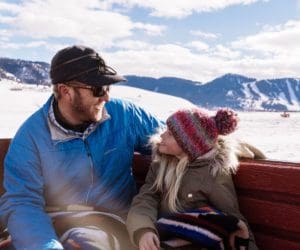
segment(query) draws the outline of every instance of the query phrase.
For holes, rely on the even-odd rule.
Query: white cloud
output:
[[[1,40],[0,43],[0,48],[5,50],[8,49],[19,49],[20,47],[20,45],[18,44],[5,41]]]
[[[6,11],[12,13],[18,13],[20,11],[19,6],[20,5],[3,2],[0,2],[0,11]]]
[[[134,28],[138,29],[145,30],[145,31],[148,35],[155,36],[162,35],[164,30],[166,29],[166,26],[160,25],[155,25],[144,23],[142,23],[138,22],[138,23],[133,24]]]
[[[260,79],[264,78],[299,77],[300,52],[295,43],[292,47],[292,52],[288,53],[289,47],[288,40],[282,39],[286,42],[279,46],[279,42],[274,43],[280,48],[286,44],[285,50],[280,53],[272,54],[268,53],[258,54],[254,51],[244,52],[245,48],[251,49],[256,43],[252,44],[244,44],[242,48],[235,46],[219,44],[215,46],[210,45],[198,41],[194,41],[183,45],[168,44],[158,45],[157,46],[135,41],[135,46],[132,40],[129,47],[128,45],[126,50],[121,50],[103,54],[114,67],[123,74],[133,74],[156,77],[167,76],[172,76],[185,78],[203,82],[211,80],[218,76],[228,73],[236,73]],[[295,28],[295,22],[289,22],[288,25],[283,25],[283,27],[291,27]],[[199,53],[188,49],[198,47]],[[298,37],[289,37],[295,41],[299,41]],[[261,47],[261,52],[265,52]],[[261,33],[257,34],[260,38]],[[296,53],[293,49],[297,49]],[[259,42],[264,42],[260,39]]]
[[[17,43],[2,41],[0,41],[0,48],[5,49],[20,49],[29,48],[46,47],[47,49],[51,49],[53,45],[50,46],[46,41],[40,40],[35,40],[37,41],[33,41],[26,43]],[[62,48],[60,44],[59,47],[60,45],[59,49],[61,49]],[[1,31],[0,34],[1,36]]]
[[[263,32],[250,36],[246,37],[232,43],[233,47],[245,50],[261,52],[262,53],[270,53],[278,55],[282,55],[287,54],[291,56],[296,53],[298,54],[300,49],[299,47],[300,35],[300,20],[294,20],[288,22],[283,25],[272,27],[268,27],[268,29],[264,28]]]
[[[0,15],[0,23],[5,24],[9,24],[13,22],[14,20],[14,18],[13,17]]]
[[[206,32],[204,32],[200,30],[192,30],[191,29],[190,34],[201,37],[201,38],[206,39],[217,39],[220,35],[212,33]]]
[[[300,62],[290,61],[284,61],[279,58],[264,58],[264,59],[249,57],[243,57],[242,59],[229,61],[229,62],[224,64],[224,67],[230,72],[238,72],[236,73],[242,72],[244,75],[261,79],[271,78],[292,77],[299,77],[299,70],[297,69],[297,65]]]
[[[68,0],[64,1],[50,0],[47,1],[37,0],[33,2],[27,2],[22,6],[22,10],[15,18],[14,26],[19,35],[28,36],[36,39],[57,38],[62,38],[62,37],[74,39],[76,41],[91,45],[96,45],[99,47],[104,47],[111,46],[112,42],[116,39],[130,36],[133,25],[129,18],[120,14],[111,12],[103,11],[97,9],[96,1],[74,1]]]
[[[153,48],[153,45],[150,44],[142,41],[132,40],[122,40],[115,44],[115,46],[122,49],[137,50],[145,50]]]
[[[243,74],[255,77],[262,78],[291,77],[299,77],[300,51],[299,43],[300,39],[300,20],[291,20],[282,25],[273,26],[264,26],[261,32],[250,36],[245,37],[231,43],[231,47],[225,48],[230,50],[229,55],[236,55],[236,60],[224,61],[224,67],[226,67],[229,72],[234,72],[231,70],[236,70],[236,72],[243,72]],[[221,52],[224,48],[216,46],[217,50],[221,48]],[[226,54],[226,49],[225,54],[221,55],[225,60]]]
[[[209,45],[201,41],[193,41],[187,44],[187,45],[194,48],[199,51],[204,51],[209,49]]]
[[[211,48],[211,53],[212,55],[220,57],[225,59],[227,58],[236,59],[240,57],[241,55],[241,53],[237,50],[230,49],[230,48],[220,44],[217,44],[212,50]]]
[[[32,0],[21,2],[15,10],[16,5],[12,4],[8,4],[0,5],[0,10],[11,11],[12,16],[7,14],[0,16],[0,22],[9,23],[15,36],[31,38],[36,40],[53,38],[64,39],[70,39],[77,43],[82,43],[102,50],[106,48],[112,47],[117,40],[128,38],[132,36],[134,29],[144,30],[147,35],[161,35],[166,28],[165,26],[139,22],[135,23],[128,16],[115,12],[104,10],[102,3],[98,0],[88,0],[84,1],[78,0]]]
[[[107,62],[113,66],[120,74],[135,74],[155,77],[168,76],[183,77],[181,78],[192,79],[198,81],[206,81],[211,79],[218,75],[227,73],[225,67],[223,67],[224,61],[223,59],[211,56],[207,54],[203,53],[198,54],[193,52],[187,48],[179,45],[169,44],[164,44],[141,50],[137,50],[133,49],[108,53],[104,53],[103,55]]]
[[[12,34],[9,30],[5,29],[0,29],[0,41],[8,41],[12,35]]]
[[[209,12],[219,10],[234,5],[246,4],[250,4],[259,1],[265,1],[263,0],[212,0],[208,1],[190,0],[184,0],[186,1],[178,0],[171,0],[173,1],[167,0],[106,0],[104,6],[107,8],[111,7],[113,3],[116,3],[127,7],[131,6],[132,7],[136,6],[144,8],[150,9],[152,17],[153,16],[171,18],[182,18],[190,15],[195,12]]]

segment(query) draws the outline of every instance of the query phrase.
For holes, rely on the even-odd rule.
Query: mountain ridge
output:
[[[143,76],[129,75],[125,76],[128,82],[119,83],[119,85],[125,85],[180,97],[188,100],[195,104],[209,108],[226,107],[230,107],[239,110],[264,111],[300,111],[300,79],[288,77],[276,79],[265,79],[259,80],[239,74],[229,73],[216,78],[211,81],[204,83],[176,77],[170,77],[166,76],[157,78]],[[6,58],[0,58],[0,79],[7,79],[30,84],[38,84],[50,85],[49,73],[50,65],[44,62],[37,62]]]

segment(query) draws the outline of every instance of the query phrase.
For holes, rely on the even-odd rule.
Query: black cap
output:
[[[96,51],[91,48],[84,46],[75,45],[73,46],[64,48],[56,53],[51,62],[50,77],[52,81],[52,84],[64,83],[66,82],[75,80],[91,86],[100,86],[113,84],[122,81],[127,81],[123,76],[117,75],[117,72],[113,69],[105,64],[104,60],[100,57]]]

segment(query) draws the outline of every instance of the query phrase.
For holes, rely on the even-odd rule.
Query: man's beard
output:
[[[84,105],[84,103],[82,101],[82,97],[80,93],[77,89],[73,89],[75,90],[74,93],[75,93],[73,101],[72,109],[73,113],[78,115],[82,121],[82,123],[88,123],[95,122],[95,119],[91,117],[90,112],[90,106]]]

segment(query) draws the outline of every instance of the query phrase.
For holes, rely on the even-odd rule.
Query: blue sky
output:
[[[93,47],[102,55],[109,65],[113,66],[119,73],[127,75],[131,74],[156,77],[167,76],[179,77],[204,82],[227,73],[235,73],[257,78],[300,77],[300,0],[164,0],[28,0],[24,1],[16,0],[0,0],[0,57],[6,57],[49,62],[56,51],[66,46],[77,44],[83,44]]]

